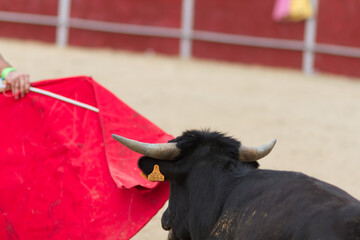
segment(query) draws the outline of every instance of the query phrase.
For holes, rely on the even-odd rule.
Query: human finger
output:
[[[17,78],[13,80],[12,83],[12,92],[15,97],[15,99],[18,99],[19,97],[17,93],[19,91],[20,87],[19,79]]]
[[[26,85],[26,81],[25,76],[20,76],[19,79],[20,90],[20,94],[21,98],[24,97],[24,96],[26,92],[25,87]]]
[[[25,93],[27,94],[29,92],[30,86],[30,76],[27,74],[25,74]]]

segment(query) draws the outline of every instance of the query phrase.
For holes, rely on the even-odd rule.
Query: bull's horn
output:
[[[264,157],[271,152],[271,151],[276,143],[276,139],[275,139],[270,142],[270,143],[263,145],[255,147],[249,147],[242,145],[240,146],[239,151],[239,157],[240,161],[245,162],[253,162],[258,160]]]
[[[128,148],[136,152],[144,155],[150,157],[155,158],[161,160],[172,160],[177,156],[179,155],[180,151],[176,146],[176,143],[167,143],[153,144],[145,143],[119,136],[115,134],[112,134],[112,137],[119,142]]]

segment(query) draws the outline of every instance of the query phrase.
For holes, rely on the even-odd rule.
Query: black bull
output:
[[[158,165],[161,172],[165,177],[165,181],[170,181],[170,188],[169,205],[162,217],[162,225],[165,230],[170,230],[168,239],[299,239],[319,239],[323,240],[340,239],[360,239],[360,202],[339,188],[303,174],[295,172],[264,170],[259,170],[257,161],[249,162],[239,162],[239,150],[241,143],[234,139],[217,132],[191,130],[186,132],[172,141],[179,150],[173,160],[144,156],[139,159],[138,165],[144,174],[150,177],[153,173],[154,166]],[[149,151],[142,152],[137,149],[132,149],[141,153],[148,153]]]

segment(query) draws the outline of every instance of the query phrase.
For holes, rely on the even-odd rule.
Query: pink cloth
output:
[[[281,21],[285,20],[289,17],[290,11],[290,1],[292,0],[276,0],[273,11],[273,19],[277,21]]]

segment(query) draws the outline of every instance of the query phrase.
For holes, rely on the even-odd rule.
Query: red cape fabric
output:
[[[111,239],[128,239],[140,230],[163,205],[168,200],[169,186],[165,183],[152,183],[141,177],[137,164],[139,155],[125,148],[110,137],[113,133],[146,142],[167,142],[171,137],[132,109],[90,77],[80,76],[61,79],[49,80],[33,83],[33,87],[44,89],[98,108],[98,113],[36,93],[31,92],[18,101],[0,94],[0,180],[0,239]]]

